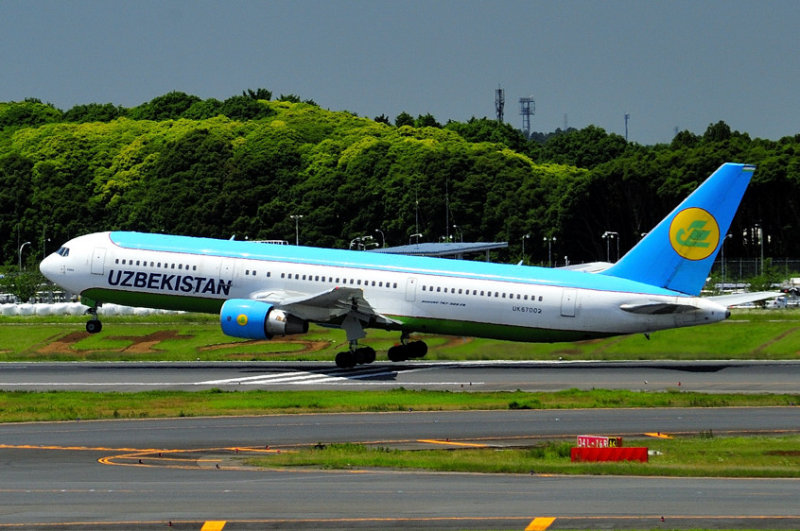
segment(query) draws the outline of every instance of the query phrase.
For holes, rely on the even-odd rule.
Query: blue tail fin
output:
[[[687,198],[614,265],[603,272],[603,274],[645,283],[692,295],[698,295],[706,280],[721,244],[739,205],[755,169],[752,165],[725,163],[718,169]]]

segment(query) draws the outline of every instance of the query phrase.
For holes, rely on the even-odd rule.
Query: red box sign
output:
[[[604,462],[613,461],[633,461],[648,462],[648,448],[644,447],[631,447],[627,448],[609,447],[602,448],[594,447],[580,447],[571,449],[571,461],[578,461]]]

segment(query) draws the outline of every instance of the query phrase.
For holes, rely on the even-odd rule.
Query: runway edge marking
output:
[[[556,519],[555,517],[538,517],[533,519],[529,525],[525,529],[525,531],[546,531],[552,524]]]
[[[222,531],[226,525],[227,521],[206,521],[202,527],[200,531]]]

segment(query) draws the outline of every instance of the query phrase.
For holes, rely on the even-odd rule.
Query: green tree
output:
[[[0,279],[0,288],[4,292],[9,293],[15,296],[22,302],[29,302],[34,298],[42,285],[46,280],[37,269],[33,268],[27,271],[7,274]]]
[[[151,101],[129,110],[128,116],[135,120],[154,120],[152,121],[174,120],[178,119],[197,102],[202,101],[198,97],[177,91],[173,91],[161,96],[156,97]]]
[[[272,97],[272,92],[264,88],[259,88],[255,90],[247,89],[242,92],[242,96],[248,97],[248,98],[256,100],[265,100],[269,101]]]
[[[395,124],[397,127],[406,126],[414,126],[415,124],[414,118],[406,112],[401,112],[395,119]]]
[[[43,104],[38,100],[27,100],[23,102],[18,102],[0,103],[0,129],[11,127],[35,127],[45,124],[58,122],[62,120],[62,112],[51,105],[47,104]]]
[[[111,103],[103,104],[97,104],[94,103],[85,105],[76,105],[64,113],[63,118],[65,121],[78,123],[95,122],[108,122],[123,116],[127,113],[126,109],[120,106],[115,106]]]
[[[14,263],[18,249],[17,237],[18,233],[29,239],[32,235],[32,229],[26,221],[33,217],[33,212],[30,211],[31,205],[32,185],[31,187],[33,165],[32,161],[14,152],[0,157],[0,234],[6,235],[0,249],[5,263]]]

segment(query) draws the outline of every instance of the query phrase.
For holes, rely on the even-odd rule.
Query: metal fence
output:
[[[725,258],[724,271],[722,262],[718,259],[712,268],[711,273],[724,278],[725,282],[739,282],[760,275],[766,269],[770,269],[775,271],[783,276],[787,280],[793,277],[800,277],[800,259],[780,258],[766,259],[762,262],[761,258]]]

